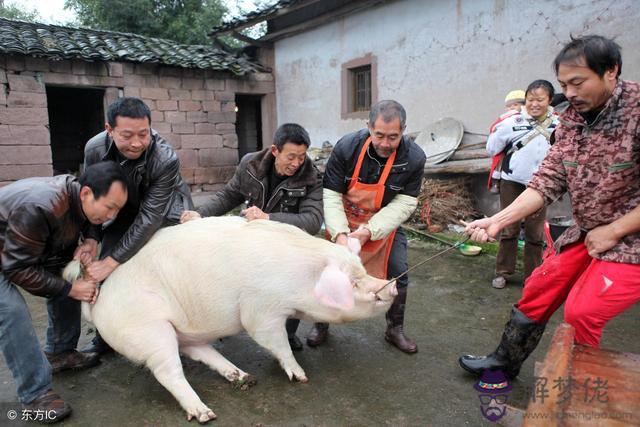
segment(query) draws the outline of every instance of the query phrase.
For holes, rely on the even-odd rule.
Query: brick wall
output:
[[[31,176],[48,176],[52,174],[52,163],[49,137],[45,87],[41,75],[36,70],[26,71],[24,58],[20,57],[16,58],[8,57],[2,59],[0,63],[0,185],[19,179]]]
[[[0,93],[0,184],[31,176],[46,176],[52,173],[45,86],[50,84],[74,87],[105,87],[105,107],[120,95],[141,97],[148,104],[152,112],[152,126],[175,147],[181,161],[181,172],[193,191],[216,191],[230,179],[238,162],[238,140],[235,130],[235,96],[236,92],[274,94],[274,82],[271,74],[257,74],[242,78],[234,78],[225,73],[148,64],[108,62],[87,62],[79,60],[55,61],[19,56],[1,56],[0,61],[0,83],[4,88]]]
[[[174,146],[181,160],[181,174],[194,191],[215,191],[230,179],[238,162],[237,139],[235,132],[235,93],[227,90],[226,76],[202,70],[195,70],[145,64],[132,64],[128,63],[123,66],[124,82],[124,95],[138,97],[144,100],[152,110],[152,126]]]

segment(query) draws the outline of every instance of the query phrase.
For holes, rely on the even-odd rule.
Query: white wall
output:
[[[540,78],[550,80],[559,89],[551,65],[555,56],[570,35],[599,34],[616,38],[623,50],[623,78],[640,81],[640,0],[539,0],[530,2],[511,0],[397,0],[347,17],[295,36],[278,41],[275,46],[275,65],[278,123],[296,122],[308,128],[315,146],[326,140],[334,142],[343,134],[364,127],[363,120],[340,120],[341,92],[340,82],[341,64],[369,53],[377,56],[379,99],[394,99],[404,104],[408,114],[408,132],[414,132],[442,117],[451,116],[462,121],[467,131],[485,133],[492,120],[501,113],[504,96],[509,90],[526,87],[531,81]]]

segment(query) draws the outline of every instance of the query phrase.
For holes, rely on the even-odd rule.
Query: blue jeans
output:
[[[0,346],[6,362],[17,384],[17,391],[20,402],[29,403],[48,390],[52,388],[52,378],[51,367],[39,344],[38,340],[26,302],[16,285],[7,280],[5,276],[0,271]],[[75,349],[80,333],[80,302],[67,297],[47,300],[47,309],[49,317],[49,324],[47,329],[45,351],[52,353],[60,353],[64,351]]]

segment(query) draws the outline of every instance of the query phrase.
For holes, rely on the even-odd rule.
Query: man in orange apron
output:
[[[345,245],[348,237],[356,238],[360,241],[362,248],[360,255],[369,274],[384,279],[395,277],[407,270],[407,239],[399,226],[410,217],[417,205],[417,197],[420,191],[426,157],[422,149],[404,135],[406,113],[403,107],[395,101],[379,101],[371,107],[368,128],[345,136],[337,143],[327,163],[323,184],[323,197],[326,229],[332,241]],[[387,327],[385,339],[406,353],[417,353],[417,344],[405,335],[403,329],[404,313],[407,294],[408,277],[404,276],[397,281],[398,294],[387,314]],[[317,346],[325,342],[328,336],[328,324],[316,323],[307,338],[308,345]]]

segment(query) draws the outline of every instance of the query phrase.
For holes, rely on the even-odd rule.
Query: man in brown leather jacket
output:
[[[283,124],[275,132],[273,145],[261,151],[244,155],[233,177],[222,190],[217,193],[196,211],[186,211],[182,218],[182,222],[202,216],[217,216],[225,214],[244,202],[246,208],[240,212],[247,220],[264,219],[282,222],[296,226],[313,235],[319,232],[322,221],[322,178],[306,153],[310,143],[309,135],[303,127],[297,124]],[[288,319],[286,326],[292,350],[302,350],[302,344],[295,334],[299,323],[299,319]]]
[[[51,375],[65,369],[80,369],[96,365],[100,361],[96,353],[80,353],[75,350],[80,333],[80,301],[94,302],[97,296],[97,285],[95,281],[81,279],[70,283],[61,278],[59,272],[71,260],[79,238],[91,224],[100,224],[114,218],[127,200],[126,178],[120,166],[113,162],[103,162],[87,168],[83,175],[78,179],[71,175],[61,175],[54,177],[25,179],[0,188],[0,338],[0,347],[17,385],[17,394],[27,411],[44,411],[47,423],[57,421],[69,415],[71,408],[52,390]],[[41,349],[33,326],[27,305],[18,287],[38,296],[46,297],[49,319],[44,354]]]
[[[104,160],[113,160],[121,164],[128,178],[128,201],[117,218],[95,234],[103,233],[100,261],[95,261],[86,267],[88,275],[98,282],[102,281],[120,264],[125,262],[138,252],[157,230],[163,227],[179,223],[181,213],[186,209],[191,209],[193,205],[188,187],[179,173],[179,159],[174,149],[156,132],[151,128],[151,114],[147,105],[139,98],[125,97],[117,100],[108,107],[106,130],[90,139],[85,146],[85,165],[91,165]],[[103,353],[111,350],[97,333],[92,345],[82,350]],[[79,251],[89,253],[91,259],[95,259],[97,251],[97,239],[88,239],[86,243]]]

